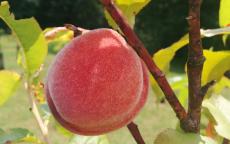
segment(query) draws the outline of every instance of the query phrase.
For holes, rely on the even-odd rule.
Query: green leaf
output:
[[[123,16],[128,20],[128,24],[129,23],[131,27],[134,27],[135,21],[135,16],[140,12],[142,8],[146,6],[150,1],[151,0],[115,0],[115,3],[122,12]],[[110,26],[111,26],[115,29],[119,30],[119,28],[107,11],[105,11],[105,16]]]
[[[188,101],[188,83],[187,76],[185,75],[179,75],[181,76],[177,76],[170,78],[169,79],[169,83],[170,83],[178,98],[181,104],[185,107],[187,107]]]
[[[26,129],[20,128],[12,128],[14,129],[10,129],[10,130],[0,134],[0,144],[3,144],[7,142],[8,141],[18,141],[30,135],[31,135],[33,134]]]
[[[230,70],[230,52],[228,51],[219,51],[215,52],[208,50],[204,50],[204,55],[206,58],[206,60],[203,67],[202,78],[202,85],[205,85],[206,83],[212,81],[210,80],[215,80],[219,81],[224,74],[227,70]]]
[[[212,97],[203,101],[203,107],[207,108],[214,118],[217,124],[215,127],[215,129],[219,135],[228,139],[230,139],[230,100],[229,100],[224,97],[220,95],[213,95]]]
[[[178,131],[171,129],[166,129],[158,135],[154,142],[154,144],[169,144],[170,141],[170,144],[218,144],[215,141],[210,138],[202,136],[198,134],[186,133],[179,131]]]
[[[189,34],[186,34],[178,41],[174,43],[170,46],[164,49],[159,50],[158,52],[153,55],[153,59],[156,63],[156,64],[164,73],[168,73],[170,67],[170,63],[174,57],[176,52],[181,48],[186,45],[187,45],[189,40],[188,35]],[[154,93],[158,96],[163,96],[163,94],[160,88],[157,84],[151,74],[150,79],[151,83]]]
[[[84,136],[76,135],[78,136],[74,136],[70,141],[68,144],[109,144],[109,142],[106,136],[107,135],[93,136]]]
[[[0,71],[0,106],[4,104],[9,98],[14,91],[18,85],[20,79],[20,75],[18,73],[10,71],[5,70],[1,70],[3,71]]]
[[[13,32],[14,34],[17,38],[19,43],[23,49],[23,63],[26,70],[28,74],[32,74],[36,72],[44,61],[47,54],[47,44],[45,40],[44,36],[40,27],[36,20],[33,18],[17,20],[15,20],[14,15],[9,11],[10,7],[7,1],[3,1],[5,2],[1,2],[0,11],[0,17],[10,28]]]
[[[73,135],[73,133],[72,133],[63,127],[57,122],[55,120],[55,127],[57,131],[67,137],[72,137]]]
[[[228,0],[221,0],[220,2],[219,17],[219,25],[222,27],[224,27],[228,25],[229,23],[230,25],[230,8],[229,10],[230,6],[230,1]]]
[[[59,51],[70,41],[73,39],[74,35],[73,31],[67,29],[62,27],[55,27],[53,28],[47,28],[42,32],[46,35],[45,36],[48,43],[49,52],[56,54]]]

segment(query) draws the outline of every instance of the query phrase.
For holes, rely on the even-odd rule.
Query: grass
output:
[[[167,128],[175,128],[177,121],[176,117],[174,113],[168,104],[158,104],[155,102],[155,98],[154,94],[150,91],[147,103],[143,109],[134,121],[138,124],[141,132],[143,136],[146,141],[146,144],[152,144],[155,138],[159,132]],[[11,98],[4,105],[0,107],[0,128],[6,130],[10,128],[20,127],[21,128],[26,128],[33,132],[36,135],[41,136],[39,129],[33,116],[28,110],[29,106],[28,99],[25,91],[23,87],[24,86],[20,86]],[[3,51],[5,68],[11,70],[16,70],[20,72],[20,69],[16,62],[16,40],[11,36],[4,35],[0,37],[0,46]],[[108,137],[111,144],[134,144],[135,142],[126,127],[120,129],[107,134]],[[68,140],[67,138],[55,130],[53,121],[49,126],[50,134],[51,139],[53,144],[66,144]],[[49,64],[55,56],[50,53],[47,57],[45,64],[45,69],[42,76],[45,76],[45,72]]]

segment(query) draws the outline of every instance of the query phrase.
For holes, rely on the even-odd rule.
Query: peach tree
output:
[[[10,11],[10,7],[7,1],[1,2],[0,9],[0,17],[12,31],[20,47],[18,53],[17,62],[21,70],[9,70],[5,69],[0,71],[0,106],[5,103],[20,84],[24,84],[24,89],[27,93],[30,106],[29,110],[33,115],[42,135],[34,135],[29,129],[21,128],[14,128],[7,130],[0,129],[0,143],[6,144],[19,143],[52,144],[48,126],[52,122],[52,118],[56,119],[57,129],[69,137],[69,144],[109,144],[107,133],[126,126],[137,144],[146,144],[145,140],[134,120],[144,105],[148,96],[154,96],[157,102],[165,98],[177,116],[178,123],[174,129],[168,128],[159,133],[152,143],[157,144],[178,144],[182,143],[191,144],[228,144],[230,139],[230,82],[229,78],[230,64],[230,51],[213,51],[209,49],[203,50],[202,43],[202,38],[208,38],[221,34],[225,43],[230,30],[230,0],[220,0],[219,19],[219,28],[205,30],[200,27],[200,14],[201,0],[188,0],[189,13],[187,18],[188,24],[188,33],[176,42],[167,47],[162,49],[151,55],[149,53],[142,42],[134,31],[135,23],[135,17],[151,0],[99,0],[104,8],[104,14],[111,28],[99,28],[92,31],[69,24],[62,26],[42,30],[34,18],[16,20]],[[188,56],[185,70],[187,75],[170,75],[170,64],[178,50],[188,48]],[[58,53],[47,71],[44,70],[45,61],[47,57],[48,49]],[[43,77],[42,72],[47,73]],[[147,93],[154,91],[152,95]]]

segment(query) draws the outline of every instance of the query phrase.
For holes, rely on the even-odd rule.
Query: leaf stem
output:
[[[148,52],[144,45],[140,40],[126,20],[122,15],[121,11],[116,7],[113,1],[114,0],[100,0],[101,2],[114,20],[118,25],[126,37],[127,41],[133,48],[137,53],[143,60],[147,66],[149,70],[155,79],[165,95],[169,103],[175,112],[177,116],[180,121],[184,121],[186,118],[186,112],[173,91],[167,80],[165,76],[157,66],[154,61],[153,61],[151,56]]]
[[[39,112],[35,98],[33,96],[33,92],[31,88],[31,86],[29,81],[28,79],[26,83],[25,81],[25,87],[28,93],[28,97],[30,105],[30,111],[32,112],[39,127],[44,140],[47,144],[51,144],[51,143],[48,136],[48,128],[47,126],[43,121]]]

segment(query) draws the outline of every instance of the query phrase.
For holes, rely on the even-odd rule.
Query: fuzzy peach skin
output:
[[[77,134],[86,135],[100,135],[122,127],[128,124],[138,113],[144,105],[147,98],[149,85],[148,72],[146,67],[135,52],[126,42],[122,36],[115,31],[110,29],[96,29],[74,39],[59,52],[49,70],[45,86],[47,101],[53,115],[60,124],[67,129]]]

